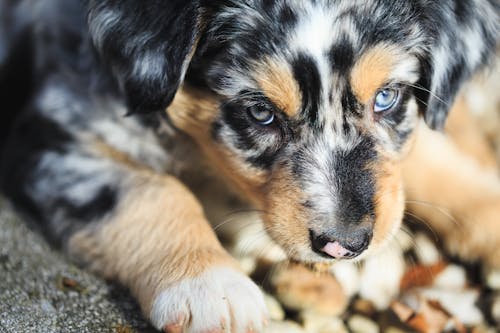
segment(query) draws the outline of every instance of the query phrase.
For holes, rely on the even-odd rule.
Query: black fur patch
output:
[[[118,1],[104,0],[87,0],[90,8],[89,23],[90,31],[95,45],[104,62],[113,69],[125,94],[131,112],[147,112],[164,110],[171,102],[184,76],[184,65],[193,49],[200,29],[200,11],[198,1],[172,0],[168,1],[154,0],[137,1],[133,0]]]
[[[339,152],[333,152],[332,157],[332,170],[337,181],[336,186],[339,195],[340,193],[338,206],[340,210],[336,219],[339,223],[348,224],[359,223],[364,216],[374,216],[375,176],[372,171],[368,168],[368,164],[377,160],[377,154],[375,150],[375,145],[372,139],[368,137],[363,137],[362,141],[353,149],[345,153]]]
[[[3,153],[0,163],[0,186],[3,192],[12,199],[15,205],[21,207],[37,220],[46,220],[39,208],[40,203],[33,201],[31,194],[26,186],[31,180],[34,167],[43,153],[47,151],[65,152],[67,145],[74,141],[72,135],[50,120],[40,116],[35,113],[27,112],[18,120],[12,130],[6,149]]]
[[[111,212],[117,203],[117,190],[110,186],[103,186],[96,195],[96,196],[89,201],[85,203],[78,205],[71,201],[67,200],[67,198],[62,197],[56,202],[56,206],[66,211],[67,217],[79,221],[93,221],[104,216],[107,213]]]
[[[307,118],[310,125],[314,128],[318,126],[318,111],[322,94],[321,77],[316,63],[313,58],[304,53],[300,53],[293,61],[292,66],[295,79],[297,80],[302,97],[302,108]]]

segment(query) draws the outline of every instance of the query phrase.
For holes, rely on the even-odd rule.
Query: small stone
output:
[[[311,333],[349,333],[345,325],[341,319],[337,317],[326,316],[320,315],[316,313],[308,311],[305,311],[299,314],[306,332]]]
[[[353,310],[357,313],[370,317],[374,315],[376,312],[376,310],[372,302],[368,300],[362,299],[357,299],[353,304]]]
[[[49,301],[44,299],[40,301],[40,307],[43,312],[47,314],[52,314],[56,312],[56,310],[53,306]]]
[[[415,242],[415,252],[418,259],[421,264],[426,265],[432,265],[437,263],[441,260],[441,256],[436,246],[425,234],[421,233],[417,233],[414,240]]]
[[[383,331],[385,332],[383,333],[405,333],[407,332],[399,328],[395,327],[389,327]]]
[[[482,313],[476,304],[479,297],[479,290],[467,289],[458,291],[452,290],[445,290],[437,288],[423,288],[418,291],[418,295],[427,299],[439,302],[443,308],[464,325],[472,326],[477,325],[482,323],[484,319]],[[414,294],[406,294],[403,298],[405,303],[409,305],[415,309],[414,304],[419,302],[415,299],[419,297]]]
[[[306,333],[302,327],[295,323],[290,321],[271,321],[268,326],[264,329],[264,333]]]
[[[350,329],[353,333],[377,333],[381,332],[379,327],[375,322],[371,320],[366,317],[359,315],[355,315],[348,319],[348,325]]]
[[[491,327],[489,327],[484,325],[480,325],[475,327],[474,327],[471,332],[472,333],[498,333],[498,329]]]
[[[271,320],[278,321],[284,320],[285,316],[285,313],[280,303],[272,296],[266,293],[264,293],[264,300],[267,308],[269,312],[269,316]]]
[[[492,305],[491,314],[493,318],[497,323],[498,324],[500,324],[500,295],[497,295]]]
[[[408,251],[413,248],[414,244],[415,244],[414,241],[413,236],[408,228],[404,226],[402,226],[398,231],[395,237],[396,242],[398,243],[402,251],[404,252]]]
[[[238,262],[239,262],[241,268],[246,275],[251,275],[251,274],[255,269],[257,265],[257,262],[255,258],[254,257],[246,256],[247,257],[238,258]]]
[[[486,272],[486,279],[488,287],[489,287],[494,290],[500,290],[500,269],[488,269]]]
[[[434,282],[435,287],[446,289],[450,289],[461,290],[466,288],[467,281],[466,272],[464,268],[460,266],[454,265],[448,265],[443,271],[436,275]]]

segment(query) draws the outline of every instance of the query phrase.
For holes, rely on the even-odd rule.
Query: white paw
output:
[[[210,333],[229,332],[234,333],[261,332],[267,320],[267,311],[262,294],[256,285],[246,276],[234,270],[227,268],[213,268],[194,278],[184,279],[160,293],[155,300],[151,312],[151,322],[157,329],[169,332]]]

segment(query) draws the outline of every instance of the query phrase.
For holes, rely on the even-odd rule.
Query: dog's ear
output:
[[[443,1],[429,2],[421,16],[428,44],[421,60],[422,76],[419,86],[424,89],[417,92],[426,122],[431,129],[443,129],[449,111],[462,85],[474,72],[487,63],[494,53],[500,32],[500,3],[488,0],[483,1],[457,0],[455,1]]]
[[[105,64],[110,67],[120,86],[125,95],[130,113],[144,113],[163,110],[171,103],[182,81],[199,37],[201,22],[201,12],[199,1],[187,0],[88,0],[88,21],[90,34],[94,45]]]

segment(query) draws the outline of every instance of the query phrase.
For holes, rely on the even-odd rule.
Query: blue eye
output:
[[[261,125],[267,126],[273,123],[275,116],[273,111],[268,109],[268,108],[258,105],[253,105],[248,108],[247,111],[255,121]]]
[[[386,111],[392,108],[397,102],[399,98],[399,91],[396,89],[388,88],[386,89],[380,90],[377,94],[375,98],[374,108],[374,112],[378,113]]]

